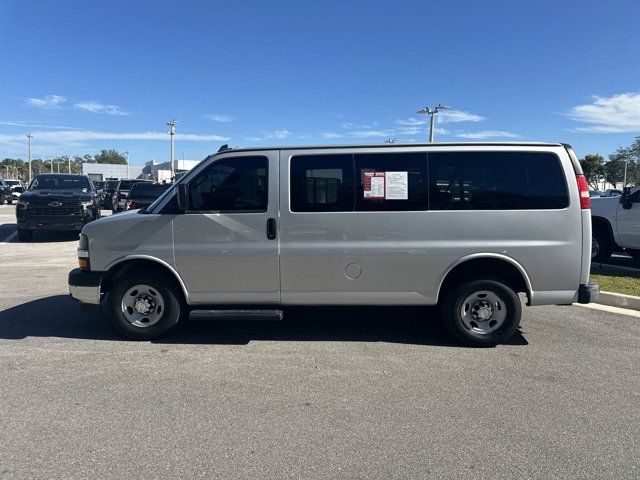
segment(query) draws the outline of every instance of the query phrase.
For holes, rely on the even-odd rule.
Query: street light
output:
[[[33,137],[31,133],[29,133],[25,136],[28,138],[28,152],[29,172],[29,184],[31,183],[32,177],[31,153],[31,140]]]
[[[441,110],[446,109],[450,109],[451,107],[439,104],[432,111],[428,106],[422,109],[417,112],[419,114],[426,114],[431,115],[430,122],[430,127],[429,142],[432,143],[434,142],[435,119],[434,115]]]
[[[624,175],[623,187],[626,187],[627,183],[627,170],[628,162],[629,162],[628,158],[625,158],[625,162]],[[636,136],[635,138],[636,140],[640,139],[640,136]]]
[[[171,167],[174,171],[174,182],[177,175],[177,165],[174,165],[174,142],[175,126],[178,122],[174,119],[166,123],[170,128],[169,135],[170,133],[170,157]]]
[[[129,151],[125,151],[124,154],[125,152],[127,159],[126,157],[127,165],[127,178],[130,178],[129,175],[130,174],[129,169]]]

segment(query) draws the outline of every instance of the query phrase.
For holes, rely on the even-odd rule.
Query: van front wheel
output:
[[[160,277],[152,277],[148,275],[134,274],[120,280],[109,293],[109,310],[111,319],[117,329],[127,337],[136,340],[148,340],[156,338],[162,335],[172,328],[179,321],[181,310],[180,301],[171,288],[171,283]]]
[[[445,298],[442,306],[443,312],[443,319],[445,327],[454,338],[463,344],[471,346],[494,346],[511,338],[517,331],[521,317],[521,303],[516,293],[509,287],[498,280],[475,280],[461,284],[453,289]]]

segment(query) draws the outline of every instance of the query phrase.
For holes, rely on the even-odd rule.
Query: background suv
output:
[[[62,174],[41,174],[36,176],[27,190],[23,192],[17,204],[16,213],[19,240],[30,241],[35,230],[81,231],[84,225],[100,217],[98,198],[88,177],[84,175]]]

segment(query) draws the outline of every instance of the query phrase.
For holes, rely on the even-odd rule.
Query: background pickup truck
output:
[[[606,261],[614,250],[624,250],[635,259],[640,260],[640,186],[632,190],[626,189],[622,196],[610,197],[593,197],[591,201],[592,223],[593,227],[592,248],[592,260],[600,262]]]

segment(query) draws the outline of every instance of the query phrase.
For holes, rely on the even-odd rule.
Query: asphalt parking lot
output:
[[[640,318],[578,307],[526,307],[521,332],[510,344],[491,349],[462,348],[452,344],[437,324],[435,312],[416,309],[336,309],[287,311],[283,323],[226,322],[185,324],[160,341],[139,343],[122,340],[103,318],[82,313],[67,293],[67,272],[76,266],[76,238],[68,235],[43,235],[29,243],[20,243],[15,236],[14,206],[0,207],[0,479],[47,478],[368,478],[510,478],[640,478]]]

